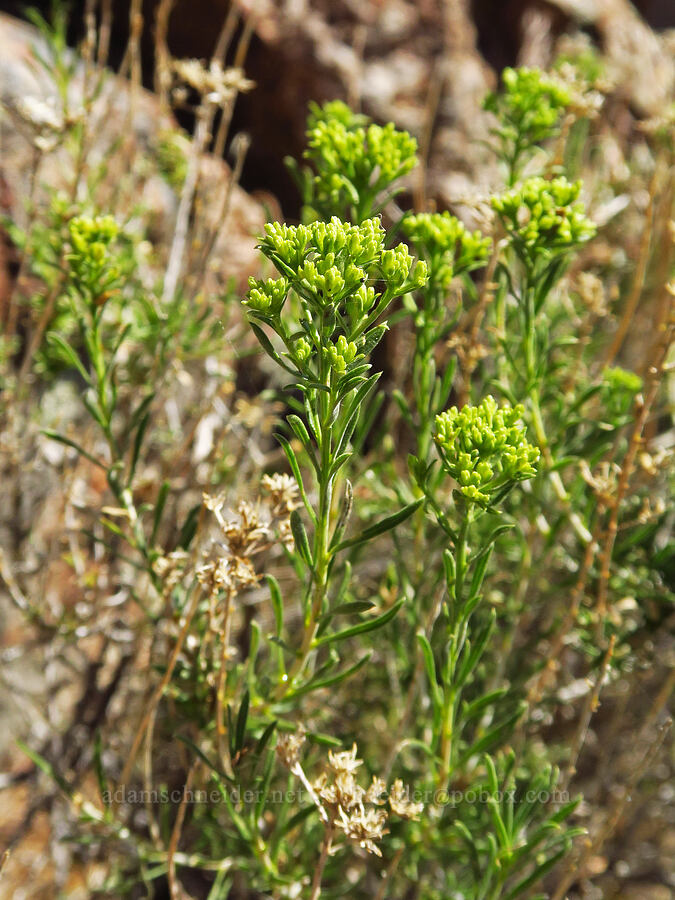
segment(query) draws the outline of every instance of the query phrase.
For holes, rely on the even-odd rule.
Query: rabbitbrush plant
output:
[[[557,152],[581,114],[563,77],[529,69],[505,70],[500,91],[487,98],[495,190],[477,209],[405,211],[405,179],[417,164],[417,141],[391,124],[377,125],[339,101],[310,108],[305,165],[291,164],[302,194],[301,223],[268,223],[259,238],[260,271],[243,298],[204,295],[206,260],[216,240],[195,214],[200,241],[187,234],[198,168],[190,153],[217,112],[226,123],[241,72],[190,62],[160,72],[163,92],[180,71],[197,93],[217,76],[224,90],[200,95],[194,145],[160,136],[156,166],[180,197],[183,216],[163,271],[154,280],[136,273],[147,247],[138,206],[112,211],[99,199],[97,173],[88,171],[81,121],[64,124],[58,140],[76,148],[71,193],[52,192],[48,213],[15,235],[27,254],[22,266],[43,281],[48,295],[31,304],[40,324],[27,363],[49,385],[67,371],[82,402],[76,428],[42,425],[55,464],[98,490],[102,503],[80,504],[68,556],[85,599],[56,618],[31,599],[22,611],[63,652],[105,631],[98,669],[113,668],[111,681],[85,698],[123,689],[116,720],[101,716],[81,756],[24,749],[70,800],[72,841],[103,848],[105,876],[91,896],[190,895],[201,897],[473,898],[563,897],[622,809],[614,806],[599,825],[581,806],[574,773],[602,688],[636,667],[635,637],[667,615],[673,544],[664,540],[665,453],[648,444],[648,416],[657,405],[672,326],[665,321],[640,373],[618,367],[597,324],[607,314],[601,267],[588,252],[597,234],[594,188],[561,169]],[[264,388],[261,397],[236,392],[236,368]],[[28,394],[4,366],[4,386],[22,404]],[[652,757],[636,765],[633,788]],[[185,247],[210,250],[195,259]]]

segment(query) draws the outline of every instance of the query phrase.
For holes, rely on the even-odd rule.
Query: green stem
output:
[[[319,504],[315,532],[313,551],[313,569],[311,583],[311,600],[305,614],[303,641],[296,655],[295,661],[284,681],[277,688],[276,699],[280,701],[292,687],[297,677],[301,675],[312,651],[320,617],[324,607],[328,586],[328,571],[332,555],[330,548],[330,525],[333,494],[333,476],[329,474],[332,463],[332,445],[333,427],[330,421],[335,402],[332,389],[329,394],[320,390],[318,398],[320,413],[320,448],[321,468],[319,474]],[[320,382],[332,388],[330,367],[322,356],[320,366]],[[323,332],[323,321],[319,330]]]
[[[577,536],[583,544],[588,544],[593,538],[579,516],[571,507],[571,499],[565,488],[558,471],[553,471],[555,461],[549,445],[540,404],[539,386],[534,376],[536,367],[535,352],[535,325],[533,307],[533,289],[530,285],[529,275],[524,290],[524,326],[523,349],[526,365],[528,385],[527,394],[532,415],[532,422],[537,440],[551,485],[557,498],[566,510],[570,522]]]
[[[462,634],[466,634],[465,623],[462,614],[462,606],[465,574],[468,568],[468,550],[467,541],[471,518],[471,506],[461,510],[462,518],[455,545],[455,576],[453,586],[447,585],[451,606],[449,610],[448,647],[449,658],[446,670],[442,716],[440,749],[441,765],[438,782],[438,788],[447,787],[452,771],[452,755],[454,736],[456,707],[459,696],[454,684],[454,677],[463,642]]]

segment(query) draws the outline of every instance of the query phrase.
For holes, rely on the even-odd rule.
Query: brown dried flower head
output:
[[[357,747],[354,743],[351,750],[338,752],[329,751],[328,756],[328,767],[337,775],[344,773],[351,774],[361,765],[363,761],[357,758]]]
[[[245,501],[241,501],[238,507],[239,520],[233,519],[226,521],[223,526],[223,530],[230,552],[236,557],[247,557],[263,549],[263,541],[270,536],[269,524],[260,519],[258,508]]]
[[[384,826],[386,822],[386,813],[381,810],[373,809],[366,810],[361,806],[348,813],[340,807],[338,819],[334,822],[336,826],[345,833],[348,839],[356,843],[368,852],[381,857],[382,853],[375,842],[380,840],[387,832]]]
[[[319,796],[327,805],[341,809],[348,810],[362,803],[366,792],[356,781],[352,773],[342,772],[335,777],[334,782],[329,782],[326,773],[322,774],[314,785],[315,790]]]
[[[365,798],[366,802],[376,805],[383,805],[386,801],[385,795],[387,791],[386,784],[382,779],[374,775],[372,778],[372,782],[365,794]]]
[[[394,814],[404,819],[413,820],[418,819],[424,809],[423,803],[414,803],[409,799],[410,792],[409,788],[404,786],[402,780],[398,779],[394,783],[389,794],[389,806]]]
[[[272,512],[279,517],[286,517],[299,506],[298,497],[298,486],[294,478],[287,474],[275,473],[271,475],[262,475],[261,484],[264,491],[269,495]]]
[[[224,68],[219,60],[212,60],[208,67],[202,61],[195,59],[172,60],[173,72],[177,79],[188,85],[198,92],[208,103],[221,106],[225,105],[233,99],[237,93],[246,92],[253,88],[254,83],[245,77],[243,72],[239,67]]]
[[[287,768],[292,769],[300,762],[301,750],[305,740],[305,735],[304,730],[300,729],[294,733],[283,733],[279,735],[276,747],[276,751],[281,761]]]

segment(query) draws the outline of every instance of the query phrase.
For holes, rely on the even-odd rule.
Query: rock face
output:
[[[171,239],[179,196],[161,173],[160,154],[164,138],[177,130],[176,120],[161,111],[156,97],[147,90],[132,91],[128,82],[110,73],[86,72],[83,64],[77,61],[70,85],[65,118],[80,115],[86,93],[101,76],[101,89],[89,106],[86,120],[87,160],[92,170],[99,163],[106,173],[97,189],[97,202],[104,212],[106,190],[119,201],[119,193],[127,192],[130,205],[141,201],[146,228],[160,257]],[[60,143],[59,130],[65,114],[54,79],[36,60],[35,50],[44,57],[49,52],[43,39],[33,27],[0,13],[0,100],[2,107],[0,122],[0,175],[7,190],[0,192],[3,213],[8,214],[21,226],[26,218],[25,204],[37,164],[38,202],[45,199],[38,188],[44,183],[55,189],[78,194],[71,199],[88,203],[87,176],[93,177],[94,172],[83,172],[76,189],[76,161],[70,151]],[[229,213],[225,226],[219,223],[219,235],[213,252],[219,283],[233,277],[240,286],[256,268],[255,240],[266,218],[263,208],[236,185],[231,190]],[[205,156],[201,165],[200,213],[214,224],[232,176],[226,162]]]
[[[248,133],[251,143],[241,181],[247,190],[262,190],[274,194],[291,218],[299,211],[297,193],[283,165],[284,155],[299,157],[304,147],[304,127],[308,103],[339,97],[349,99],[380,121],[392,120],[422,139],[429,133],[427,182],[410,188],[443,204],[484,180],[484,161],[475,141],[484,137],[482,117],[475,115],[476,103],[495,82],[495,71],[512,64],[548,65],[556,36],[578,24],[592,31],[621,76],[621,88],[638,114],[658,114],[675,85],[675,64],[661,37],[648,26],[675,28],[675,4],[670,0],[588,0],[471,0],[392,0],[357,3],[328,0],[234,0],[240,19],[234,30],[230,60],[247,21],[253,31],[246,59],[246,74],[256,82],[256,90],[236,102],[232,130]],[[174,0],[168,24],[168,46],[173,57],[210,57],[230,6],[229,0]],[[145,82],[151,85],[158,0],[143,0],[142,56]],[[115,0],[110,54],[113,67],[121,61],[128,40],[129,0]],[[80,37],[82,0],[73,5],[72,38]],[[16,5],[16,0],[5,0],[4,6]]]

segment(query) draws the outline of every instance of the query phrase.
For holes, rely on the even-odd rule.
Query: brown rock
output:
[[[120,194],[125,195],[130,208],[140,199],[145,206],[145,226],[161,223],[151,236],[158,242],[168,244],[171,238],[178,200],[176,194],[160,176],[150,174],[162,136],[167,130],[178,128],[175,120],[161,112],[156,97],[146,90],[132,91],[127,80],[104,72],[101,92],[89,105],[86,117],[88,166],[99,163],[105,167],[105,174],[96,200],[102,207],[107,194],[118,210]],[[10,212],[20,226],[26,225],[25,203],[35,161],[39,158],[38,181],[71,193],[76,175],[72,155],[59,146],[58,133],[54,137],[55,147],[45,154],[35,154],[32,145],[39,130],[28,121],[22,105],[28,102],[40,109],[52,110],[57,118],[62,112],[55,84],[45,71],[36,64],[33,47],[45,54],[45,43],[33,27],[0,13],[0,99],[7,113],[0,121],[0,137],[3,149],[3,174],[13,193],[14,203]],[[229,250],[217,256],[218,281],[234,277],[240,285],[257,267],[255,238],[265,221],[264,208],[235,185],[230,196],[230,210],[225,229],[221,228],[220,240]],[[208,158],[203,161],[203,190],[200,195],[207,200],[205,215],[214,219],[208,203],[218,212],[231,174],[226,162]],[[78,63],[70,86],[69,109],[76,116],[84,104],[85,76],[84,64]],[[89,200],[81,178],[78,199]],[[100,73],[89,74],[90,84]]]

